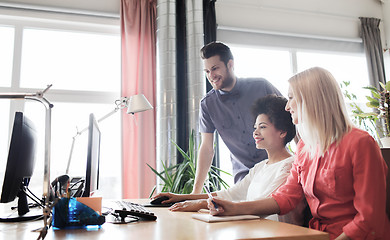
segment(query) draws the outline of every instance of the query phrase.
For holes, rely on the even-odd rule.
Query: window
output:
[[[338,82],[347,81],[351,83],[348,90],[356,94],[359,102],[363,103],[367,102],[365,96],[369,95],[369,91],[361,87],[369,85],[367,64],[365,56],[363,53],[359,54],[323,53],[323,52],[302,52],[297,52],[297,60],[298,72],[302,71],[311,67],[318,66],[322,67],[330,71]]]
[[[263,77],[272,83],[283,95],[287,97],[288,87],[288,80],[293,74],[315,66],[323,67],[331,72],[339,82],[344,81],[350,81],[351,84],[348,90],[357,94],[358,102],[362,107],[366,101],[365,96],[370,94],[367,90],[362,89],[362,87],[369,85],[368,74],[365,57],[362,52],[358,53],[310,50],[300,50],[281,48],[275,48],[257,46],[241,45],[234,43],[229,43],[226,39],[225,41],[231,49],[235,59],[235,74],[239,77]],[[228,172],[232,172],[231,168],[230,153],[221,138],[219,141],[220,167]],[[222,174],[221,176],[230,184],[233,184],[233,179]],[[291,142],[291,148],[295,150],[295,144]]]
[[[54,89],[93,91],[118,92],[120,81],[120,62],[119,47],[120,41],[118,35],[110,35],[98,33],[92,33],[76,32],[68,30],[36,29],[29,29],[23,30],[23,37],[21,75],[21,87],[26,88],[40,88],[48,83],[52,83]]]
[[[90,113],[94,113],[98,120],[116,108],[115,100],[120,98],[120,44],[119,19],[90,17],[83,16],[80,21],[74,16],[57,15],[55,20],[48,14],[43,14],[38,18],[25,19],[12,16],[12,19],[0,18],[0,92],[36,92],[45,88],[49,84],[54,85],[44,96],[54,105],[52,112],[51,170],[50,175],[52,180],[57,176],[64,174],[70,154],[72,140],[77,132],[87,127]],[[0,166],[5,166],[7,160],[10,131],[15,111],[23,111],[36,125],[39,135],[34,174],[30,184],[32,190],[38,197],[42,192],[42,188],[44,164],[45,108],[41,104],[34,101],[14,100],[6,100],[0,99],[2,114],[0,129],[3,134],[0,139]],[[104,197],[121,198],[121,143],[120,114],[118,113],[98,124],[102,133],[100,159],[100,194]],[[70,177],[84,176],[86,166],[87,132],[76,137],[75,146],[69,171]],[[0,167],[0,184],[2,184],[5,167]]]
[[[11,85],[12,69],[14,42],[14,29],[13,27],[3,26],[0,25],[0,53],[1,51],[0,58],[0,87],[10,87]]]
[[[292,75],[293,71],[291,65],[290,56],[290,52],[286,50],[275,50],[249,47],[247,46],[242,46],[231,44],[233,45],[229,45],[235,59],[235,74],[239,77],[261,77],[266,79],[272,83],[284,96],[287,96],[288,88],[287,79]]]

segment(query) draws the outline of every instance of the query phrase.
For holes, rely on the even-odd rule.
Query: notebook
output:
[[[232,221],[245,220],[258,219],[262,218],[260,216],[252,215],[246,215],[228,216],[213,216],[209,214],[203,213],[204,214],[200,213],[198,214],[194,214],[193,213],[192,218],[206,222],[212,223],[213,222],[217,222]]]

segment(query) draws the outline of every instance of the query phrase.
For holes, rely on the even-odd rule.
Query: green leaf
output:
[[[376,98],[380,99],[381,98],[380,94],[376,92],[372,92],[372,95]]]
[[[353,114],[353,116],[357,116],[363,118],[371,117],[375,117],[379,114],[372,112],[368,113],[365,113]]]
[[[178,146],[175,142],[171,140],[171,141],[175,146],[180,153],[183,157],[184,159],[189,160],[190,160],[190,156],[187,156],[189,155],[185,152],[184,151],[183,149]]]
[[[373,101],[365,104],[367,105],[366,106],[370,108],[378,108],[380,105],[378,101]]]
[[[366,99],[370,102],[379,102],[378,99],[373,98],[370,96],[366,96]]]
[[[153,195],[157,187],[156,185],[155,185],[152,190],[149,196],[150,199]]]
[[[373,92],[380,92],[378,89],[372,86],[365,86],[367,87],[363,87],[363,89],[367,89]]]
[[[386,87],[384,83],[380,82],[379,81],[380,86],[384,89],[386,89]]]
[[[165,182],[167,181],[162,174],[157,172],[158,171],[153,168],[147,163],[146,163],[153,172]]]

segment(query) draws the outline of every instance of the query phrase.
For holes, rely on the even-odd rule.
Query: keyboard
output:
[[[114,205],[116,205],[114,208],[114,214],[117,214],[124,222],[124,219],[128,216],[132,217],[133,216],[140,218],[144,220],[156,220],[157,218],[154,213],[147,209],[143,206],[142,205],[126,201],[120,200],[122,201],[114,201]]]

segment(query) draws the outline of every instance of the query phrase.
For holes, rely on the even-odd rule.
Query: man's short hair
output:
[[[202,59],[207,59],[209,58],[217,55],[220,56],[220,60],[224,62],[226,66],[230,59],[233,60],[234,60],[232,53],[229,47],[223,43],[217,41],[209,43],[201,48],[200,53]]]

